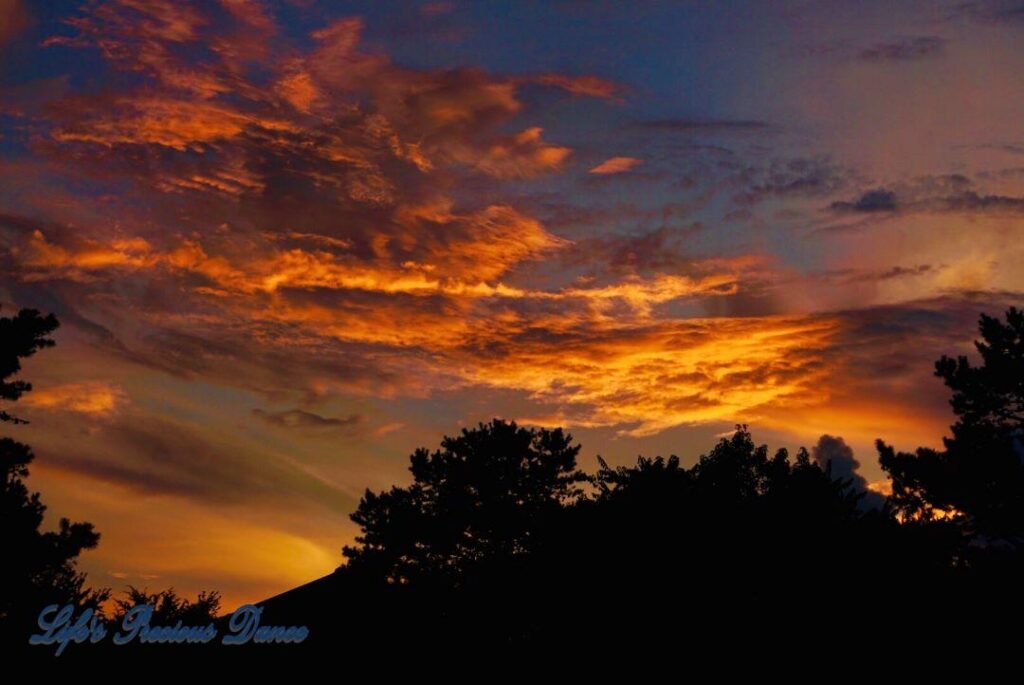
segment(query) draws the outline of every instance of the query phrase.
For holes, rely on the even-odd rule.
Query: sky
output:
[[[58,315],[57,346],[28,360],[23,374],[35,387],[16,407],[31,423],[8,431],[37,452],[30,482],[49,506],[48,524],[63,516],[93,522],[103,538],[80,562],[94,586],[220,590],[227,608],[272,595],[332,571],[358,530],[348,519],[363,492],[409,482],[408,454],[492,417],[567,428],[582,445],[581,468],[677,453],[687,465],[740,423],[772,447],[837,446],[854,453],[860,478],[885,488],[872,443],[880,437],[902,449],[939,445],[951,422],[947,391],[932,374],[935,358],[970,352],[978,316],[1020,304],[1024,290],[1024,4],[1013,2],[382,2],[114,0],[82,3],[0,0],[0,296],[6,314],[27,306]]]

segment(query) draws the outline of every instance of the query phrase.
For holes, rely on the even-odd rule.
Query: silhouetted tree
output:
[[[351,518],[363,529],[356,546],[343,549],[351,567],[389,582],[403,584],[418,579],[457,584],[464,573],[476,563],[525,554],[532,549],[537,532],[554,512],[580,495],[579,484],[586,478],[576,470],[576,458],[579,448],[563,430],[527,429],[510,422],[495,420],[455,437],[444,437],[439,450],[417,449],[410,457],[413,484],[377,494],[367,491]]]
[[[5,638],[14,635],[21,643],[35,624],[35,618],[43,607],[52,603],[96,606],[108,597],[107,590],[91,591],[84,587],[86,575],[76,570],[76,559],[83,550],[95,548],[100,536],[89,523],[73,523],[65,518],[60,520],[58,530],[46,532],[40,530],[46,508],[41,502],[39,493],[31,493],[25,483],[34,455],[28,446],[5,437],[0,439],[0,469],[3,473],[0,488],[0,542],[4,551],[4,559],[0,566],[0,621]],[[54,316],[41,317],[35,310],[21,310],[14,318],[0,318],[0,400],[15,401],[32,388],[29,382],[9,379],[21,370],[20,360],[54,344],[47,336],[59,326]],[[3,409],[0,413],[0,420],[15,423],[26,423]]]
[[[443,441],[439,451],[416,450],[412,457],[413,484],[377,494],[368,491],[351,518],[363,528],[355,546],[344,549],[349,562],[329,578],[268,601],[268,611],[282,621],[291,616],[316,621],[313,643],[371,650],[381,638],[431,659],[511,648],[516,657],[548,649],[563,658],[582,646],[630,654],[636,664],[653,654],[673,653],[685,644],[684,659],[719,648],[735,659],[749,659],[759,648],[771,659],[833,653],[833,647],[883,632],[900,655],[911,646],[962,648],[976,639],[991,647],[1005,621],[987,620],[1001,613],[1014,618],[1024,606],[1024,555],[990,542],[1011,540],[1021,529],[1021,446],[1024,409],[1024,316],[1011,308],[1006,323],[982,316],[982,366],[943,357],[936,370],[954,392],[952,404],[958,419],[945,451],[920,450],[914,455],[898,454],[880,442],[882,464],[894,479],[891,504],[864,506],[868,491],[850,449],[838,438],[824,436],[812,456],[801,447],[793,459],[785,449],[770,454],[742,425],[687,467],[677,456],[646,458],[614,469],[604,461],[592,477],[575,470],[579,446],[559,430],[532,430],[496,420]],[[338,626],[338,611],[349,611],[356,619]],[[963,545],[965,530],[983,545]],[[938,510],[960,512],[952,518],[937,515]]]
[[[25,393],[32,389],[31,383],[20,379],[8,380],[21,370],[21,359],[34,355],[36,351],[53,346],[55,341],[47,337],[60,325],[52,314],[45,317],[40,316],[39,311],[23,309],[15,317],[0,317],[0,401],[16,401]],[[0,421],[19,423],[25,422],[2,409],[0,413]]]
[[[221,608],[220,594],[215,591],[200,591],[195,601],[180,596],[171,588],[153,593],[130,585],[122,598],[114,601],[115,606],[111,620],[116,626],[121,624],[126,613],[133,608],[140,605],[148,605],[154,608],[151,620],[151,625],[173,626],[179,621],[188,626],[203,626],[216,620]]]
[[[684,468],[677,457],[638,460],[634,466],[611,469],[604,462],[596,477],[600,493],[594,506],[589,556],[595,565],[600,565],[607,587],[630,588],[628,602],[614,601],[616,624],[631,625],[648,621],[660,612],[687,614],[687,632],[729,627],[741,621],[753,626],[768,621],[783,608],[792,616],[821,607],[821,598],[854,581],[863,584],[882,555],[877,545],[883,544],[891,532],[884,516],[863,513],[857,505],[863,494],[851,487],[848,479],[836,479],[812,461],[802,447],[793,461],[783,448],[770,455],[766,445],[757,446],[746,427],[740,425],[731,437],[722,439],[690,468]],[[608,594],[616,598],[623,590],[613,588]]]
[[[565,646],[603,639],[616,642],[656,638],[641,627],[667,616],[687,617],[670,635],[695,639],[715,625],[724,629],[740,620],[761,626],[783,609],[792,615],[829,610],[824,598],[856,585],[868,586],[914,563],[897,539],[896,521],[882,512],[865,512],[857,505],[864,493],[814,463],[803,448],[792,461],[786,449],[769,456],[767,446],[757,446],[744,425],[687,469],[677,457],[639,458],[635,465],[613,468],[603,461],[597,474],[589,477],[576,470],[577,446],[562,431],[530,430],[497,420],[443,441],[440,451],[418,450],[412,457],[413,484],[377,495],[367,492],[353,518],[363,529],[357,545],[344,550],[350,562],[333,581],[348,593],[347,608],[368,602],[373,619],[364,621],[354,639],[384,631],[417,647],[459,644],[483,648],[511,644]],[[567,624],[569,604],[589,608],[588,619]]]
[[[966,534],[984,544],[995,542],[1017,546],[1024,544],[1024,312],[1010,307],[1004,321],[985,315],[981,315],[979,329],[982,338],[975,345],[981,357],[981,364],[976,366],[964,355],[955,359],[944,356],[936,363],[935,372],[953,392],[950,402],[957,419],[942,451],[920,447],[915,453],[900,453],[879,440],[878,446],[882,468],[892,477],[892,504],[895,510],[907,519],[929,520],[951,516],[961,524]]]

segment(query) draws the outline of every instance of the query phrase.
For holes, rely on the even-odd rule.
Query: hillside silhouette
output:
[[[579,444],[563,429],[532,428],[497,419],[444,438],[436,450],[419,448],[410,457],[411,484],[379,492],[367,491],[351,516],[361,531],[336,573],[262,602],[265,623],[310,626],[310,638],[300,646],[256,647],[275,654],[397,654],[437,660],[468,654],[547,654],[562,658],[576,650],[693,649],[767,650],[782,645],[821,649],[884,637],[897,647],[984,644],[991,649],[1014,633],[1000,630],[1024,605],[1024,316],[1012,307],[1004,318],[980,317],[979,366],[964,357],[938,359],[935,372],[952,392],[953,427],[942,451],[922,448],[907,454],[878,441],[880,464],[891,480],[891,495],[885,500],[852,471],[841,440],[825,435],[813,452],[769,451],[742,425],[687,467],[678,456],[641,458],[629,466],[611,467],[602,460],[596,474],[578,468]],[[4,544],[21,563],[4,568],[5,622],[38,609],[43,594],[82,604],[106,598],[83,590],[84,578],[75,572],[72,559],[99,539],[88,525],[62,522],[60,534],[38,533],[41,505],[22,483],[32,453],[17,443],[5,441]],[[5,380],[19,370],[11,361],[42,348],[56,321],[26,312],[2,321]],[[216,594],[169,607],[211,615],[217,611]],[[162,597],[135,590],[119,607]],[[29,386],[4,383],[5,399],[13,400]],[[21,525],[7,512],[29,510]]]

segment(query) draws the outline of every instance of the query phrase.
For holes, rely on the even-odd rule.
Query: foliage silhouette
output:
[[[383,582],[402,584],[427,577],[456,583],[477,562],[511,558],[534,550],[536,533],[552,514],[581,495],[579,485],[587,478],[576,470],[576,456],[579,450],[561,430],[535,430],[496,420],[455,437],[446,437],[434,453],[422,448],[410,455],[410,469],[416,482],[407,488],[395,487],[378,495],[368,490],[351,519],[362,527],[363,534],[355,540],[360,546],[343,549],[351,567],[365,573],[376,573]]]
[[[687,465],[678,456],[639,458],[631,465],[612,466],[598,456],[599,469],[590,475],[576,466],[581,446],[562,429],[534,429],[497,419],[443,439],[438,450],[417,449],[410,457],[411,483],[378,493],[367,490],[351,518],[362,529],[354,544],[343,549],[347,562],[332,575],[263,602],[264,622],[310,626],[304,653],[334,658],[340,648],[363,657],[400,654],[419,663],[491,653],[570,656],[597,647],[637,655],[665,654],[686,643],[691,657],[706,650],[777,659],[783,644],[798,635],[803,653],[886,632],[901,655],[915,644],[933,650],[945,641],[956,650],[983,639],[990,650],[1000,639],[993,616],[1015,617],[1024,607],[1022,532],[1024,488],[1021,445],[1024,420],[1024,314],[1011,308],[1004,321],[981,316],[980,367],[963,358],[938,360],[935,371],[951,390],[956,422],[944,449],[901,453],[879,441],[880,463],[892,479],[892,494],[883,508],[863,506],[866,493],[850,451],[836,464],[827,457],[846,445],[832,436],[811,456],[807,450],[769,452],[743,425]],[[156,623],[203,623],[218,613],[219,595],[205,592],[192,603],[169,590],[153,594],[130,587],[126,598],[116,602],[115,619],[140,601],[157,605]],[[4,505],[27,512],[22,529],[37,531],[42,507],[21,482],[32,454],[27,447],[11,441],[2,443],[8,466]],[[67,523],[68,543],[53,562],[77,593],[85,592],[72,560],[81,548]],[[23,357],[41,347],[51,328],[29,313],[21,325],[36,328],[11,350]],[[6,399],[16,399],[29,385],[5,384]],[[942,632],[956,626],[970,626],[970,631]]]
[[[979,326],[981,341],[975,342],[982,364],[974,367],[965,355],[954,358],[944,356],[936,362],[935,372],[953,392],[950,403],[957,418],[943,451],[921,448],[914,453],[901,453],[879,440],[880,465],[892,478],[891,506],[906,519],[929,520],[951,516],[975,543],[1009,545],[1020,548],[1024,541],[1024,312],[1010,307],[1004,321],[985,315],[981,316]]]
[[[384,634],[407,649],[433,651],[460,646],[477,650],[519,645],[538,649],[588,644],[597,640],[658,640],[650,631],[665,615],[688,617],[665,635],[694,640],[713,627],[726,629],[740,619],[757,626],[778,612],[801,613],[820,621],[821,598],[852,587],[881,586],[888,575],[910,569],[937,577],[943,573],[942,559],[921,535],[903,537],[896,519],[880,511],[865,512],[857,505],[864,494],[813,462],[802,448],[793,461],[784,449],[770,456],[743,425],[686,469],[678,457],[639,458],[634,466],[611,467],[601,459],[599,472],[589,476],[575,467],[580,446],[560,430],[528,429],[498,419],[445,440],[434,454],[420,448],[410,457],[414,483],[379,494],[367,492],[352,518],[363,528],[356,547],[345,548],[349,562],[320,587],[303,588],[267,604],[270,615],[286,616],[303,606],[301,617],[316,624],[313,636],[371,649],[371,637]],[[357,629],[340,629],[310,607],[342,607],[361,616]],[[565,607],[579,604],[578,616]]]
[[[151,621],[152,625],[173,626],[180,620],[184,625],[202,626],[217,620],[221,607],[220,593],[213,591],[205,591],[199,592],[195,601],[180,596],[171,588],[153,593],[129,585],[122,598],[116,600],[110,621],[115,627],[121,625],[126,613],[136,606],[147,605],[154,607]]]
[[[91,524],[62,518],[56,531],[41,531],[46,508],[37,492],[30,492],[26,482],[34,455],[29,446],[3,436],[0,440],[0,467],[3,477],[0,487],[0,543],[5,551],[4,561],[0,566],[0,645],[26,647],[28,635],[36,631],[38,613],[49,604],[75,605],[78,612],[88,607],[104,618],[111,593],[108,588],[92,589],[86,587],[87,575],[77,569],[77,558],[82,552],[97,547],[100,537]],[[54,315],[42,316],[36,310],[22,309],[16,316],[0,318],[0,400],[14,402],[33,389],[29,382],[13,377],[21,371],[21,360],[55,344],[49,336],[60,326]],[[215,592],[200,592],[195,602],[178,596],[172,588],[152,594],[129,586],[124,598],[114,601],[112,619],[118,623],[129,608],[142,602],[155,605],[153,624],[173,624],[179,620],[200,625],[214,620],[220,608],[220,595]],[[28,423],[5,409],[0,412],[0,421],[16,424]]]
[[[0,317],[0,400],[9,401],[16,401],[25,393],[33,389],[29,382],[20,379],[8,380],[21,370],[21,359],[34,355],[36,351],[53,346],[55,341],[47,337],[60,325],[52,314],[42,318],[37,310],[23,309],[14,317]],[[0,421],[18,423],[25,423],[25,421],[11,415],[5,410],[0,410]]]
[[[320,629],[334,639],[369,647],[366,637],[387,631],[401,644],[433,652],[457,644],[478,649],[505,645],[569,648],[603,641],[651,646],[662,639],[701,642],[724,630],[776,631],[782,616],[817,626],[821,640],[854,639],[883,621],[886,612],[839,608],[853,596],[876,598],[921,625],[976,624],[979,612],[1019,610],[1024,604],[1018,580],[1023,556],[1012,544],[993,554],[991,541],[1018,541],[1022,523],[1021,426],[1024,415],[1024,315],[1011,308],[1005,322],[982,316],[981,366],[942,357],[935,369],[952,391],[957,421],[944,451],[922,450],[908,456],[879,442],[882,467],[892,476],[893,495],[885,506],[863,506],[867,493],[850,452],[837,467],[824,447],[845,448],[840,439],[830,437],[813,460],[803,447],[794,456],[756,444],[745,425],[686,468],[678,457],[639,458],[634,465],[613,467],[600,459],[597,473],[589,476],[575,467],[580,446],[562,431],[534,430],[497,420],[443,440],[439,451],[417,450],[411,457],[412,484],[377,494],[367,491],[352,519],[362,528],[356,546],[344,549],[349,562],[329,579],[267,603],[268,609],[286,614],[297,606],[329,606],[339,596],[363,618],[358,630]],[[987,552],[970,551],[980,538]]]
[[[110,591],[85,589],[86,575],[75,568],[79,553],[97,546],[99,535],[90,523],[81,523],[62,518],[57,531],[45,532],[40,530],[46,508],[41,502],[39,493],[31,493],[25,483],[34,454],[28,446],[4,436],[0,441],[0,467],[3,479],[0,489],[0,539],[6,552],[4,563],[0,565],[0,631],[4,640],[24,641],[42,607],[54,603],[96,607],[108,598]],[[59,326],[54,316],[41,317],[38,311],[23,309],[16,316],[0,318],[0,399],[14,402],[33,387],[23,379],[9,379],[21,370],[20,360],[54,344],[48,336]],[[13,423],[27,423],[5,411],[0,411],[0,420]]]

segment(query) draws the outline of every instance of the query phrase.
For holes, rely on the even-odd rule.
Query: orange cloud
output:
[[[531,344],[521,340],[503,350],[507,355],[489,359],[467,374],[473,382],[496,387],[528,390],[537,400],[563,407],[559,417],[569,424],[589,426],[617,426],[626,434],[642,437],[679,425],[751,419],[761,416],[764,408],[780,403],[790,404],[814,401],[814,386],[824,376],[819,357],[835,331],[835,323],[825,319],[801,319],[771,317],[759,319],[732,319],[668,321],[639,326],[611,324],[587,331],[587,335],[551,335],[549,340]]]
[[[198,292],[247,296],[290,289],[354,290],[396,295],[442,295],[454,298],[497,298],[548,301],[584,300],[600,312],[621,301],[639,315],[649,316],[653,306],[694,295],[724,295],[736,292],[736,272],[724,271],[700,277],[660,274],[647,278],[632,275],[610,285],[546,290],[519,287],[493,282],[522,263],[571,244],[547,232],[537,221],[524,217],[508,207],[493,206],[471,215],[450,214],[448,203],[409,208],[397,219],[406,226],[418,226],[425,222],[452,227],[466,221],[470,228],[466,240],[423,246],[431,261],[394,264],[387,260],[367,261],[323,251],[309,251],[298,248],[266,250],[264,256],[237,261],[209,254],[198,242],[187,240],[170,250],[160,251],[141,238],[116,239],[106,243],[88,239],[75,249],[48,242],[41,231],[35,230],[24,248],[14,248],[26,270],[24,279],[36,281],[60,277],[83,282],[111,278],[117,271],[164,269],[194,273],[206,277],[210,283],[198,287]],[[314,243],[346,247],[348,243],[315,235]],[[307,234],[290,234],[301,239]]]
[[[168,147],[180,151],[193,150],[202,151],[206,145],[238,136],[247,130],[273,132],[293,130],[289,123],[278,119],[263,119],[236,111],[228,107],[199,102],[158,98],[124,99],[114,106],[114,116],[105,115],[95,120],[85,120],[73,126],[57,130],[54,134],[55,139],[62,142],[85,142],[109,146],[121,144],[152,144]]]
[[[412,231],[394,240],[420,240],[438,227],[446,233],[463,226],[465,239],[423,244],[424,261],[396,264],[388,246],[374,259],[301,248],[281,249],[269,240],[254,255],[214,255],[194,240],[161,250],[140,239],[85,243],[77,249],[55,246],[36,231],[21,257],[32,278],[77,278],[92,285],[132,270],[183,293],[182,279],[201,276],[192,289],[191,306],[205,311],[209,325],[230,321],[250,332],[248,345],[288,346],[305,337],[319,345],[372,344],[391,350],[391,361],[408,376],[432,379],[434,389],[476,385],[523,391],[544,402],[559,404],[577,424],[615,426],[631,434],[646,435],[677,425],[758,416],[767,406],[805,396],[808,385],[821,375],[819,353],[831,335],[832,323],[818,319],[675,319],[659,313],[660,306],[686,298],[727,296],[736,292],[746,259],[720,261],[702,275],[657,274],[647,278],[631,275],[612,282],[547,289],[502,283],[496,279],[512,274],[524,263],[570,245],[508,207],[493,206],[476,213],[459,214],[447,200],[402,208],[395,225]],[[264,338],[260,329],[284,324],[294,332],[288,342]],[[179,319],[193,334],[203,334],[194,315]],[[165,312],[151,319],[165,328],[179,325]]]
[[[591,75],[577,76],[550,73],[534,77],[536,82],[545,85],[560,88],[574,95],[593,97],[604,99],[616,99],[623,88],[617,83]]]
[[[97,416],[108,416],[128,401],[127,396],[120,387],[97,381],[92,382],[69,383],[48,387],[37,387],[22,400],[28,406],[53,411],[68,411]]]
[[[630,170],[643,163],[643,160],[630,157],[613,157],[590,169],[589,173],[594,174],[611,174],[622,173]]]
[[[257,357],[295,350],[366,359],[367,374],[350,383],[364,389],[382,377],[380,393],[422,393],[434,388],[482,386],[519,391],[551,404],[574,421],[647,435],[674,425],[757,416],[770,420],[781,401],[822,401],[807,389],[819,376],[836,328],[829,316],[692,318],[722,302],[720,311],[765,291],[796,299],[808,282],[789,273],[780,285],[772,265],[749,255],[696,259],[677,241],[666,258],[670,223],[689,211],[684,206],[640,217],[666,226],[619,241],[569,240],[493,189],[499,180],[531,178],[564,169],[573,151],[544,138],[542,129],[526,120],[519,89],[533,82],[576,94],[612,100],[621,87],[593,76],[501,76],[470,68],[438,70],[409,68],[363,46],[364,21],[353,17],[335,20],[311,34],[313,45],[291,44],[281,35],[274,53],[258,50],[260,36],[278,35],[272,17],[257,3],[235,0],[219,13],[157,0],[126,0],[89,8],[74,24],[80,34],[61,42],[98,47],[114,67],[138,73],[145,83],[101,96],[70,99],[56,109],[50,154],[73,153],[81,166],[97,155],[104,175],[136,181],[153,208],[117,219],[117,229],[43,227],[11,239],[15,278],[56,288],[76,283],[96,318],[114,317],[107,303],[132,301],[125,291],[144,292],[148,308],[135,312],[138,346],[155,365],[163,348],[178,364],[250,380],[232,349]],[[624,173],[643,163],[638,157],[613,157],[589,170],[595,175]],[[457,190],[468,180],[487,186],[487,200],[475,205]],[[780,188],[822,185],[799,175],[800,166],[773,182]],[[212,45],[205,59],[188,61],[183,44]],[[972,274],[949,268],[941,276],[959,284],[979,281]],[[260,64],[260,71],[239,68],[246,58]],[[219,355],[203,367],[204,353]]]
[[[170,176],[157,182],[157,188],[169,192],[178,192],[186,190],[202,192],[215,192],[228,196],[237,197],[247,193],[261,191],[265,186],[259,177],[241,166],[226,166],[219,169],[212,169],[208,175],[195,173],[185,177],[176,177]]]
[[[303,113],[309,113],[314,103],[321,95],[310,74],[302,70],[284,75],[276,84],[276,88],[281,97],[299,111]]]
[[[90,273],[113,268],[141,268],[155,264],[149,243],[141,238],[118,239],[107,242],[85,239],[78,248],[69,248],[49,242],[40,230],[34,230],[24,248],[12,247],[12,253],[21,260],[22,266],[30,272],[25,275],[26,281],[58,276],[78,280],[90,279]]]
[[[506,139],[494,142],[481,154],[471,148],[452,151],[452,158],[469,164],[492,176],[499,178],[526,178],[559,170],[571,153],[571,148],[549,145],[541,140],[542,129],[534,126]]]

